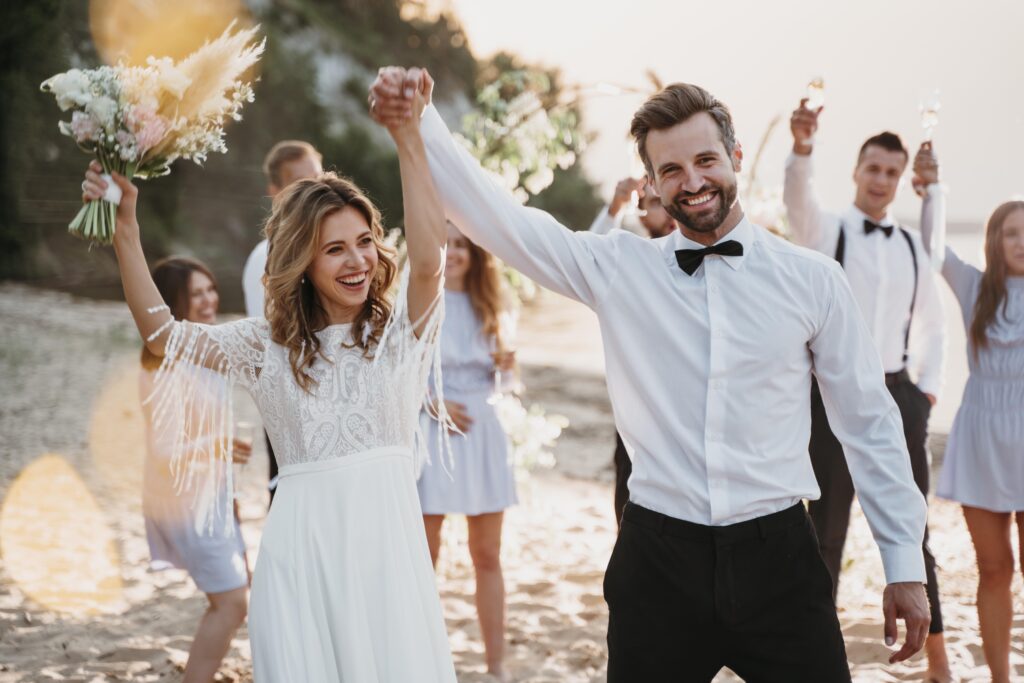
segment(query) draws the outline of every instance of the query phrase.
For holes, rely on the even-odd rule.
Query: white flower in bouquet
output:
[[[66,111],[75,106],[84,107],[92,97],[90,77],[80,69],[72,69],[67,72],[54,76],[44,84],[44,88],[53,93],[61,110]]]
[[[560,415],[548,415],[540,404],[532,404],[528,409],[523,406],[519,398],[513,394],[505,394],[497,401],[495,408],[498,418],[510,440],[511,448],[511,458],[516,469],[527,472],[537,467],[552,468],[557,463],[552,451],[561,433],[569,424],[568,418]]]
[[[42,91],[53,93],[62,112],[73,109],[71,121],[59,123],[60,132],[74,139],[82,150],[94,154],[107,174],[116,172],[127,177],[149,178],[169,174],[169,165],[181,157],[201,164],[211,152],[227,152],[223,129],[228,120],[239,120],[241,108],[254,97],[250,81],[242,80],[263,54],[265,40],[256,43],[257,27],[236,31],[233,23],[215,41],[209,41],[179,63],[169,58],[149,58],[145,66],[105,66],[88,70],[73,69],[44,81]],[[88,202],[69,225],[69,233],[103,245],[112,243],[118,197],[110,191],[103,201]]]

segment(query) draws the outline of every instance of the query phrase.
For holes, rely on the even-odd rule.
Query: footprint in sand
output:
[[[604,570],[593,569],[595,570],[574,571],[568,572],[563,576],[565,581],[578,584],[589,584],[598,581],[603,581],[604,575]]]
[[[515,590],[534,596],[547,591],[553,590],[555,586],[553,582],[545,580],[530,582],[523,582],[516,585]]]

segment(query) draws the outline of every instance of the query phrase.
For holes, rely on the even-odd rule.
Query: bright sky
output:
[[[861,0],[841,3],[818,0],[735,0],[697,3],[680,0],[631,0],[614,4],[579,0],[519,0],[509,3],[486,0],[447,0],[462,22],[478,57],[506,48],[528,59],[561,68],[570,82],[589,84],[603,81],[633,87],[646,87],[645,69],[653,69],[664,82],[689,81],[709,89],[730,106],[749,161],[774,115],[785,117],[766,147],[758,175],[770,184],[781,183],[783,164],[791,142],[787,119],[811,77],[822,74],[826,82],[826,105],[815,149],[818,195],[825,207],[841,208],[852,200],[851,174],[857,150],[865,138],[886,128],[898,133],[915,150],[923,137],[918,104],[933,91],[940,88],[942,109],[934,141],[949,189],[949,219],[980,221],[1000,202],[1024,190],[1024,1],[990,0],[968,4],[951,0]],[[587,169],[609,194],[614,181],[630,172],[626,137],[631,114],[643,99],[639,96],[594,96],[585,101],[586,126],[599,136],[586,155]],[[915,219],[920,207],[907,182],[896,204],[897,216]]]

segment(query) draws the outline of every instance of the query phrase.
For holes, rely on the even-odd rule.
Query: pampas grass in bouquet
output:
[[[211,152],[226,152],[224,127],[228,120],[241,120],[241,106],[254,100],[251,82],[242,80],[261,57],[266,39],[257,42],[257,27],[237,31],[233,22],[217,39],[207,43],[181,61],[150,57],[144,66],[115,65],[86,70],[73,69],[49,78],[40,88],[54,95],[62,111],[72,111],[71,121],[60,121],[60,132],[74,139],[83,151],[94,154],[104,170],[109,189],[103,200],[86,203],[69,225],[69,233],[97,244],[112,244],[120,192],[108,175],[114,171],[130,178],[149,178],[169,174],[171,163],[182,157],[201,164]]]

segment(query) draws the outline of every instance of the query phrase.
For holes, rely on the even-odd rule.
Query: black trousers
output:
[[[855,491],[841,445],[830,429],[818,386],[815,382],[812,386],[812,424],[809,448],[812,463],[821,492],[821,499],[809,502],[809,512],[821,544],[821,551],[833,581],[833,600],[837,594],[839,577],[853,498]],[[927,450],[927,425],[931,409],[929,399],[906,377],[889,385],[889,390],[901,413],[913,475],[919,490],[927,497],[929,489],[929,472]],[[942,633],[943,625],[934,557],[929,547],[927,526],[923,546],[926,574],[926,589],[931,611],[930,633]]]
[[[276,458],[269,436],[265,433],[265,439],[268,456],[269,466],[269,476],[268,481],[272,481],[278,474],[278,464]],[[270,490],[270,499],[268,503],[268,510],[273,501],[273,500],[276,489]]]
[[[620,435],[616,431],[616,446],[613,458],[615,473],[614,507],[617,524],[621,525],[622,516],[624,508],[629,499],[628,480],[632,471],[632,464]]]
[[[801,503],[776,514],[724,527],[710,527],[681,521],[629,503],[606,574],[603,591],[609,608],[608,649],[608,683],[707,683],[726,665],[749,683],[845,683],[851,680],[841,630],[831,595],[832,582],[821,558],[811,524]]]

